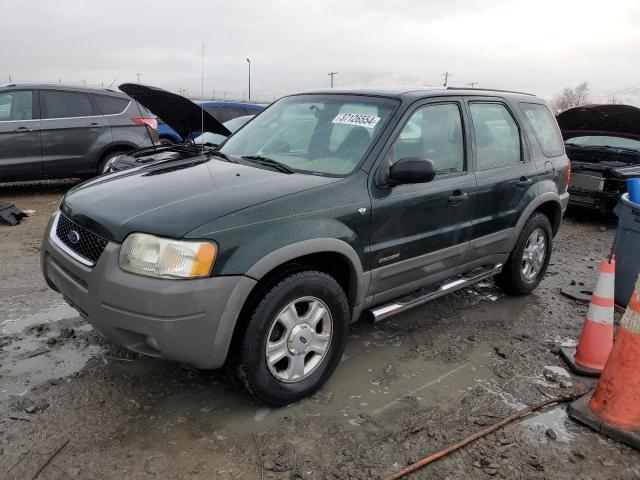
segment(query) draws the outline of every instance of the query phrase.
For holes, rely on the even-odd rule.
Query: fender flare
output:
[[[556,204],[561,215],[562,209],[562,204],[559,195],[554,192],[544,192],[536,197],[526,208],[520,217],[515,227],[515,233],[512,237],[509,247],[509,252],[513,249],[526,223],[537,208],[542,204],[552,202]],[[556,229],[556,226],[552,225],[552,228]]]
[[[324,253],[336,253],[341,255],[346,258],[350,266],[352,279],[350,287],[355,287],[354,306],[359,306],[362,302],[364,298],[367,286],[362,264],[355,250],[347,242],[334,238],[315,238],[294,243],[278,249],[266,255],[256,262],[245,274],[245,275],[258,281],[271,271],[281,265],[287,262],[306,255]]]

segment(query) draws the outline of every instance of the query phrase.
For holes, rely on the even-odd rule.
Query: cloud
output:
[[[534,3],[523,0],[430,1],[412,0],[384,1],[380,0],[254,1],[240,0],[229,2],[200,0],[166,4],[149,0],[96,2],[76,0],[4,0],[3,5],[3,26],[0,32],[0,81],[44,81],[85,82],[93,84],[134,81],[136,71],[143,74],[141,81],[173,90],[182,88],[193,94],[200,93],[201,44],[205,43],[205,85],[207,94],[224,92],[239,99],[247,92],[247,56],[252,59],[252,91],[267,100],[292,91],[327,86],[329,71],[337,71],[336,84],[355,83],[440,83],[443,70],[453,71],[452,84],[462,85],[473,80],[486,87],[516,88],[548,94],[584,80],[591,81],[593,91],[618,89],[633,85],[640,76],[640,65],[636,60],[640,39],[640,9],[635,0],[616,0],[605,3],[588,0],[540,0]]]

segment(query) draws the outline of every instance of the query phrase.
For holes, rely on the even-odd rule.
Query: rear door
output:
[[[537,169],[522,129],[508,104],[500,99],[488,98],[486,99],[473,99],[467,102],[474,135],[473,147],[477,185],[476,199],[473,216],[473,232],[468,256],[469,260],[475,260],[492,255],[508,253],[514,227],[526,208],[537,195]]]
[[[46,90],[42,89],[39,94],[40,98],[42,138],[43,170],[45,177],[54,178],[80,176],[95,174],[97,167],[98,155],[102,148],[111,142],[111,131],[108,121],[98,110],[88,93],[78,91]]]
[[[403,158],[419,158],[432,160],[436,167],[436,177],[429,183],[399,185],[392,188],[380,188],[374,183],[371,188],[372,206],[371,268],[372,274],[370,293],[375,295],[376,303],[417,288],[433,280],[439,274],[445,275],[463,262],[471,235],[471,223],[476,185],[475,177],[468,167],[468,137],[463,121],[463,106],[459,98],[426,101],[412,109],[405,117],[402,127],[389,149],[383,161],[390,165]]]
[[[37,93],[32,90],[12,90],[0,92],[0,180],[10,181],[17,180],[38,179],[42,177],[42,157],[40,131],[40,122],[38,108]]]

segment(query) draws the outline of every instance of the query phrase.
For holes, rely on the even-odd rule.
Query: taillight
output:
[[[135,123],[139,124],[144,125],[153,130],[157,130],[158,126],[157,121],[155,118],[146,118],[139,117],[135,118],[130,119]]]
[[[571,162],[568,158],[567,164],[567,168],[566,185],[566,190],[568,190],[570,184],[571,172]]]

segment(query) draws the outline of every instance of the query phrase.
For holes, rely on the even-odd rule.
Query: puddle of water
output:
[[[558,405],[531,415],[520,422],[520,425],[539,431],[543,434],[547,429],[551,429],[555,432],[557,441],[564,442],[571,442],[577,432],[578,427],[575,423],[569,420],[566,406],[562,405]]]
[[[4,349],[0,370],[0,377],[2,381],[0,388],[0,402],[7,400],[10,395],[24,395],[32,387],[52,379],[63,378],[81,370],[92,358],[103,354],[103,348],[96,345],[80,346],[71,340],[61,345],[47,346],[46,341],[51,335],[38,337],[30,336],[14,341]],[[77,329],[87,329],[84,325]],[[44,351],[44,353],[35,354]]]
[[[18,333],[28,327],[35,325],[57,321],[64,319],[74,318],[79,316],[78,312],[67,304],[61,304],[36,313],[8,319],[0,322],[0,334],[7,335]]]
[[[165,425],[172,422],[182,423],[199,432],[225,436],[246,434],[266,429],[288,418],[292,419],[313,417],[330,418],[356,430],[369,428],[372,424],[369,419],[393,429],[397,427],[386,413],[403,406],[414,405],[421,407],[444,406],[456,403],[482,379],[495,380],[491,368],[490,345],[485,345],[469,352],[464,361],[457,363],[447,363],[421,357],[407,357],[407,346],[396,346],[398,338],[363,328],[350,338],[343,359],[331,378],[316,395],[284,408],[270,409],[253,401],[243,390],[230,386],[223,375],[213,374],[215,380],[203,389],[172,392],[147,411],[155,423]],[[135,429],[146,430],[149,426],[147,420],[139,419]],[[117,366],[131,371],[135,364]],[[161,368],[158,362],[154,368]]]

